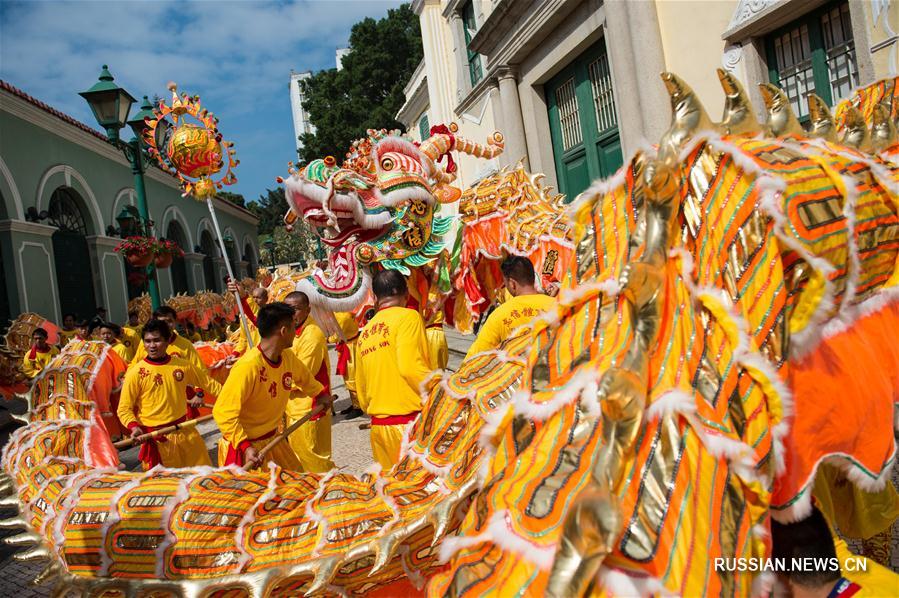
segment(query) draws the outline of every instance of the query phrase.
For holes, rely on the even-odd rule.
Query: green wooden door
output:
[[[95,300],[89,251],[85,237],[77,232],[64,230],[58,230],[52,237],[58,289],[61,309],[61,313],[76,313],[78,318],[89,318],[95,311],[97,305]]]
[[[11,318],[11,312],[6,279],[4,268],[4,262],[1,255],[0,258],[0,333],[4,333]]]
[[[87,222],[83,209],[84,202],[74,189],[67,187],[59,187],[54,191],[49,204],[47,224],[58,228],[52,237],[57,284],[61,309],[60,314],[75,313],[77,318],[90,319],[95,313],[96,308],[91,261],[86,238],[88,231]]]
[[[566,194],[568,202],[588,187],[592,180],[609,177],[623,164],[608,57],[603,39],[581,55],[546,84],[546,92],[553,149],[560,191]]]

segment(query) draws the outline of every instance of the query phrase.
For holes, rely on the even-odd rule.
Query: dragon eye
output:
[[[386,157],[381,160],[381,168],[384,170],[391,170],[394,168],[395,164],[394,160],[390,157]]]

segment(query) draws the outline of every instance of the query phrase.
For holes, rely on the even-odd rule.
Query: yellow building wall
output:
[[[888,2],[885,7],[880,3],[871,2],[866,13],[866,25],[871,48],[876,48],[871,55],[874,71],[875,80],[899,74],[899,39],[895,39],[899,31],[899,2]],[[879,7],[881,12],[874,13]],[[892,38],[892,43],[885,43]]]
[[[713,120],[718,120],[723,110],[724,98],[715,69],[722,66],[722,57],[725,50],[725,42],[720,36],[727,28],[737,6],[737,0],[717,0],[713,1],[691,0],[655,0],[666,68],[679,76],[692,87],[702,101]]]

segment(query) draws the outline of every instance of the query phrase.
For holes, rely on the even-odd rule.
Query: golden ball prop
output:
[[[170,138],[167,145],[167,154],[172,165],[182,174],[188,177],[195,178],[206,176],[217,172],[223,167],[221,146],[214,132],[204,127],[188,124],[179,125]]]

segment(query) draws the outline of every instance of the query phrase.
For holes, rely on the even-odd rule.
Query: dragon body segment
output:
[[[892,410],[899,383],[899,356],[890,335],[899,321],[899,173],[894,122],[896,106],[867,109],[893,93],[861,93],[845,112],[867,114],[886,132],[875,145],[850,117],[829,142],[795,130],[776,93],[769,93],[769,122],[756,124],[737,84],[721,74],[728,100],[724,122],[713,124],[683,81],[666,74],[675,119],[656,153],[639,152],[610,180],[595,184],[571,204],[565,234],[572,255],[556,309],[499,349],[468,358],[454,374],[431,377],[421,416],[410,426],[399,464],[389,472],[310,474],[213,469],[118,472],[90,394],[113,365],[93,344],[69,346],[41,379],[64,381],[34,386],[29,424],[14,434],[0,461],[19,516],[3,525],[26,527],[12,542],[36,544],[23,558],[51,558],[42,580],[59,575],[60,586],[93,592],[172,592],[190,596],[398,593],[425,582],[428,595],[495,594],[543,595],[672,593],[745,595],[762,591],[772,581],[764,575],[715,572],[713,559],[767,556],[769,515],[788,522],[807,515],[815,469],[824,459],[841,466],[849,479],[866,489],[878,489],[894,462]],[[371,174],[328,172],[317,207],[291,200],[327,228],[343,230],[356,257],[382,233]],[[411,180],[389,176],[405,205],[421,200]],[[433,158],[420,161],[428,182],[448,177]],[[822,434],[838,411],[841,434]],[[853,368],[860,359],[868,363],[863,380]],[[93,354],[74,372],[70,360]],[[358,229],[344,228],[345,212]]]

